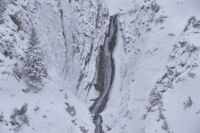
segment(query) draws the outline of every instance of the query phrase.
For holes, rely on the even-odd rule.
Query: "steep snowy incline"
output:
[[[0,1],[0,10],[5,9],[5,11],[0,13],[0,69],[0,133],[14,133],[18,132],[23,133],[56,133],[58,132],[63,133],[67,132],[72,133],[93,133],[95,128],[89,111],[87,107],[73,95],[69,88],[70,88],[70,84],[64,79],[64,72],[66,72],[66,49],[65,40],[63,33],[60,8],[58,6],[59,2],[55,0],[25,1],[18,0],[20,1]],[[26,86],[24,79],[23,71],[24,55],[29,44],[31,29],[34,28],[37,32],[38,39],[40,43],[40,47],[43,52],[44,63],[47,68],[48,77],[44,81],[45,85],[40,92],[36,93],[30,92],[25,94]],[[1,2],[6,2],[4,7]]]
[[[109,14],[111,15],[121,12],[126,12],[132,10],[134,7],[134,3],[135,5],[134,0],[116,0],[118,1],[114,0],[104,0],[106,4],[107,5],[109,10]]]
[[[0,120],[0,133],[58,133],[170,133],[199,133],[200,113],[199,83],[200,63],[199,53],[200,47],[200,0],[175,0],[171,1],[167,0],[0,0]],[[31,33],[32,29],[36,29],[40,49],[44,55],[41,58],[47,71],[47,75],[42,81],[44,85],[41,90],[36,93],[26,91],[28,86],[25,81],[24,68],[25,61],[27,57],[26,51],[31,41]],[[37,65],[30,65],[38,67]]]
[[[156,132],[163,133],[167,132],[188,133],[189,131],[198,132],[199,130],[196,124],[187,125],[180,120],[188,121],[198,123],[199,119],[198,113],[199,103],[195,94],[199,92],[196,88],[196,80],[190,81],[190,85],[194,84],[189,90],[184,87],[182,90],[174,85],[172,91],[170,85],[175,83],[170,81],[168,81],[167,78],[175,80],[176,77],[165,76],[167,84],[157,85],[160,79],[162,79],[167,72],[172,73],[168,69],[169,67],[171,54],[174,47],[178,50],[192,48],[194,44],[194,49],[198,49],[199,36],[198,23],[199,14],[198,1],[179,1],[179,0],[171,2],[164,0],[159,1],[137,1],[134,8],[130,11],[125,13],[121,12],[121,17],[119,17],[120,35],[118,45],[115,50],[114,55],[116,75],[106,109],[102,112],[103,126],[103,130],[106,132],[119,133],[117,132],[132,133],[152,133]],[[187,57],[187,52],[182,56],[178,56],[176,62],[182,61],[185,62],[195,62],[198,51],[195,50],[194,55]],[[191,101],[195,102],[195,105],[191,105],[192,109],[184,109],[184,106],[190,104]],[[187,42],[183,48],[177,45],[178,42],[183,42]],[[182,68],[177,67],[175,71],[182,73]],[[189,31],[183,32],[187,27],[191,27]],[[190,20],[191,16],[196,16],[196,18]],[[171,90],[169,92],[163,93],[167,90]],[[159,87],[157,91],[153,90]],[[182,79],[186,80],[186,76]],[[175,96],[179,94],[179,98]],[[154,108],[150,108],[153,104]],[[178,118],[174,116],[178,114]],[[188,75],[194,75],[189,73]],[[178,84],[184,84],[183,82]],[[185,128],[181,128],[183,125]],[[176,112],[174,115],[173,111]]]

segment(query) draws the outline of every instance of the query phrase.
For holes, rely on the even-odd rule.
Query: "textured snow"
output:
[[[24,123],[17,132],[22,133],[95,133],[95,125],[93,122],[93,114],[89,111],[89,107],[94,103],[94,99],[98,97],[99,93],[94,86],[96,82],[96,63],[99,53],[99,47],[104,44],[105,34],[108,30],[110,16],[118,13],[118,24],[119,28],[118,33],[117,43],[113,53],[113,57],[115,66],[115,75],[106,107],[101,114],[103,131],[109,133],[199,133],[200,114],[199,89],[200,71],[199,67],[200,63],[199,53],[200,43],[200,2],[199,0],[176,0],[172,1],[166,0],[94,0],[59,0],[30,0],[22,1],[24,0],[12,1],[7,1],[7,9],[3,15],[4,23],[0,25],[0,133],[15,133],[18,125],[12,125],[12,115],[15,109],[20,109],[24,103],[28,103],[28,111],[25,113],[30,123]],[[22,73],[24,52],[28,45],[31,27],[37,28],[39,39],[42,45],[42,50],[45,54],[45,65],[47,66],[48,76],[45,80],[45,85],[39,93],[24,93],[23,91],[26,87],[24,80],[20,75]],[[21,23],[21,25],[17,25],[10,16],[15,16]]]
[[[118,1],[114,0],[104,0],[106,4],[108,7],[110,14],[111,15],[116,14],[120,12],[126,12],[132,9],[133,9],[134,5],[134,1],[133,3],[134,0],[116,0]]]

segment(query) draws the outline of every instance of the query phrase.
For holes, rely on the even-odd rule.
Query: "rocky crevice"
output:
[[[67,49],[67,41],[65,33],[65,29],[63,15],[63,10],[61,8],[61,1],[59,1],[58,6],[58,7],[60,11],[60,17],[62,29],[63,29],[62,33],[64,40],[64,42]]]
[[[114,61],[112,57],[113,51],[116,44],[117,34],[118,28],[117,15],[115,15],[110,17],[110,22],[108,31],[105,37],[104,44],[105,45],[100,46],[100,50],[99,55],[97,61],[97,80],[95,85],[95,89],[100,92],[100,94],[98,98],[96,98],[94,103],[90,108],[91,113],[94,114],[94,122],[96,127],[95,132],[96,133],[103,133],[102,126],[103,125],[101,125],[103,121],[101,116],[100,113],[103,112],[103,111],[106,106],[111,88],[114,77],[115,72]]]

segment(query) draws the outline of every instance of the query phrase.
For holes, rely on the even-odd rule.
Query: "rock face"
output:
[[[189,1],[183,0],[170,1],[166,0],[159,1],[159,0],[83,0],[0,0],[0,102],[0,132],[5,133],[15,133],[15,132],[26,133],[127,133],[199,133],[200,129],[198,124],[200,120],[199,79],[199,75],[200,71],[199,66],[200,29],[199,0],[193,0]],[[41,82],[42,86],[37,92],[31,91],[27,91],[26,75],[24,71],[24,64],[28,57],[26,52],[29,47],[32,29],[36,30],[38,42],[37,47],[41,54],[38,59],[42,60],[41,65],[36,62],[32,61],[31,66],[36,71],[31,71],[28,75],[36,77],[41,74],[37,70],[45,70],[45,76],[42,76]],[[29,51],[30,56],[34,55]],[[36,79],[31,82],[35,83]]]

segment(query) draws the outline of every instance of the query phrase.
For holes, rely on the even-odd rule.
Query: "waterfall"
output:
[[[95,86],[96,90],[100,92],[100,93],[99,97],[95,100],[94,104],[90,107],[90,110],[92,114],[95,114],[94,119],[95,124],[96,126],[95,133],[103,133],[103,132],[101,124],[103,122],[102,118],[100,114],[104,109],[107,103],[109,94],[112,84],[114,76],[115,71],[114,68],[114,61],[112,57],[113,50],[116,44],[117,34],[118,28],[117,23],[118,25],[117,19],[117,15],[115,15],[110,17],[110,21],[108,33],[106,34],[104,43],[105,44],[100,47],[100,51],[97,64],[97,69],[98,75],[97,80]]]

